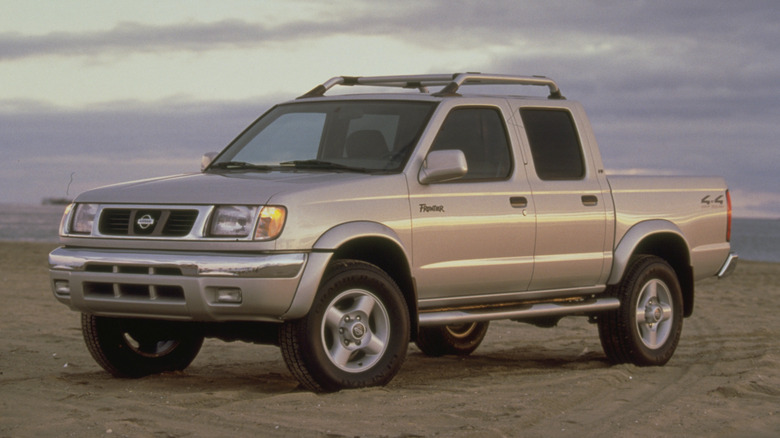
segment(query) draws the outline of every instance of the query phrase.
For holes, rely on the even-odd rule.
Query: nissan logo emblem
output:
[[[155,221],[148,213],[137,220],[136,223],[139,227],[140,229],[145,230],[154,225]]]

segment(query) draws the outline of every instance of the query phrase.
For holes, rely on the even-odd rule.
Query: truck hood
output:
[[[354,173],[332,173],[297,171],[267,172],[193,173],[123,183],[102,187],[82,193],[77,197],[76,202],[135,204],[169,204],[192,205],[230,204],[251,205],[265,204],[272,196],[284,192],[293,191],[297,188],[314,187],[331,184],[335,182],[348,182],[371,178],[370,175]]]

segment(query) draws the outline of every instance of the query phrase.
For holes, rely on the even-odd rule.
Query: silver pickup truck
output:
[[[279,345],[290,372],[309,390],[324,391],[387,384],[400,369],[411,340],[427,355],[471,354],[483,340],[490,320],[507,319],[552,327],[564,316],[584,316],[598,325],[601,343],[609,362],[663,366],[678,346],[684,318],[693,314],[695,280],[729,274],[737,264],[730,247],[731,202],[725,181],[716,177],[607,177],[594,136],[581,104],[565,99],[554,81],[546,77],[468,74],[367,77],[335,77],[294,100],[272,107],[221,152],[204,155],[201,172],[114,185],[82,193],[66,211],[61,226],[61,246],[49,255],[51,285],[55,298],[82,314],[82,332],[94,360],[116,377],[135,377],[187,368],[200,350],[204,337]],[[549,89],[548,97],[522,97],[494,92],[537,85]],[[335,86],[375,86],[374,93],[343,94],[329,93]],[[466,94],[487,89],[494,94]]]

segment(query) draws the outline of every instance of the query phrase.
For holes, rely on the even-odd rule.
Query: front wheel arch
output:
[[[411,268],[406,254],[398,242],[385,237],[374,236],[372,237],[358,237],[345,242],[335,250],[332,258],[333,264],[339,260],[358,260],[376,266],[392,278],[399,288],[406,303],[411,322],[411,334],[414,338],[418,331],[418,315],[416,291],[411,273]]]

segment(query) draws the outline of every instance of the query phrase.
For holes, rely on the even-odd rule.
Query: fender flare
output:
[[[401,249],[409,261],[409,255],[397,234],[387,226],[376,222],[360,221],[340,224],[328,230],[319,237],[313,246],[299,284],[292,302],[286,313],[279,318],[283,320],[296,319],[306,315],[311,307],[323,276],[335,251],[350,240],[367,237],[381,237],[393,242]]]
[[[675,224],[667,220],[656,219],[644,221],[634,225],[623,235],[614,252],[611,273],[607,283],[609,285],[614,285],[620,282],[627,268],[631,257],[635,252],[639,244],[648,237],[658,234],[674,234],[685,244],[687,251],[688,257],[690,257],[690,246],[682,232]]]
[[[334,251],[350,240],[366,237],[380,237],[385,238],[395,243],[404,253],[409,260],[408,254],[400,238],[395,231],[383,224],[377,222],[365,221],[356,221],[340,224],[329,229],[319,237],[312,247],[313,251]]]

